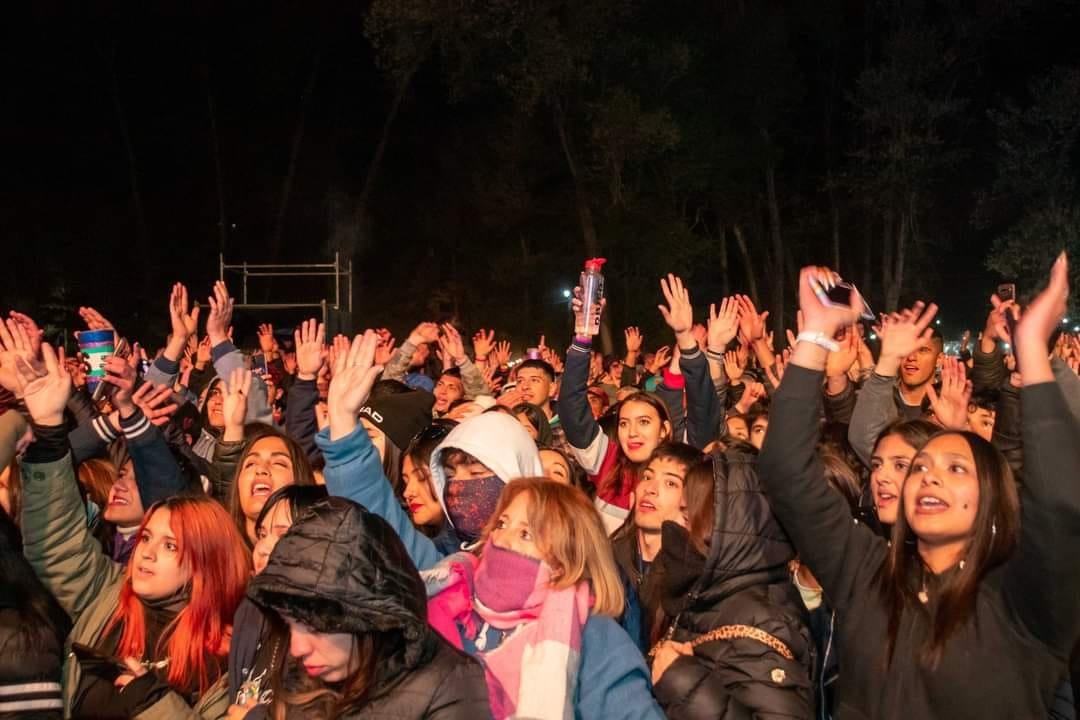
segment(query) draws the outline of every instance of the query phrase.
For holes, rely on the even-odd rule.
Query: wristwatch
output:
[[[805,331],[798,334],[796,342],[808,342],[819,346],[831,352],[835,352],[839,350],[839,345],[830,337],[824,333],[820,332]]]

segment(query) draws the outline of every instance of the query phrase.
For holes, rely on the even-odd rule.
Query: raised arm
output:
[[[289,388],[285,414],[285,425],[287,433],[303,447],[309,458],[313,460],[321,455],[315,443],[315,436],[318,431],[318,425],[315,410],[318,399],[317,376],[326,361],[325,338],[325,326],[311,319],[300,325],[293,335],[296,351],[297,377]]]
[[[803,268],[800,278],[800,302],[804,315],[804,339],[797,344],[772,403],[769,430],[758,461],[758,474],[766,488],[772,509],[790,536],[803,562],[812,569],[834,606],[843,611],[854,594],[865,589],[884,556],[886,546],[868,528],[853,522],[847,502],[827,485],[823,466],[817,452],[822,384],[828,351],[825,346],[839,329],[854,322],[858,311],[827,307],[818,300],[816,293],[835,277],[827,268]]]
[[[1015,332],[1017,359],[1023,385],[1021,394],[1025,472],[1020,542],[1006,567],[1003,590],[1007,605],[1027,630],[1063,659],[1069,658],[1080,623],[1075,600],[1080,593],[1080,575],[1074,559],[1080,551],[1080,431],[1055,380],[1048,356],[1050,337],[1064,315],[1068,290],[1068,265],[1063,253],[1052,267],[1049,286],[1029,305]]]
[[[377,338],[374,332],[369,330],[362,336],[356,336],[347,353],[337,353],[328,399],[330,425],[316,436],[316,442],[326,458],[324,473],[328,492],[355,501],[385,519],[399,535],[416,567],[421,570],[433,566],[441,557],[431,540],[418,532],[404,511],[383,471],[379,456],[366,431],[357,421],[358,412],[367,400],[382,367],[373,364]]]
[[[97,599],[103,589],[121,577],[124,569],[105,557],[98,542],[91,537],[86,525],[86,510],[80,497],[63,422],[63,412],[71,386],[70,377],[63,365],[63,352],[58,356],[48,344],[42,344],[44,368],[40,373],[24,363],[20,365],[19,385],[33,421],[35,440],[29,448],[21,466],[24,504],[22,514],[23,552],[38,576],[76,624],[83,611]]]

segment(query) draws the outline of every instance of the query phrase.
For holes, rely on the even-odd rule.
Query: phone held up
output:
[[[1016,300],[1016,285],[1013,283],[1005,283],[998,286],[996,293],[1000,301],[1004,302],[1012,300]]]
[[[872,321],[876,319],[869,305],[858,291],[854,284],[843,281],[839,281],[827,289],[820,286],[815,286],[815,293],[823,304],[830,307],[858,309],[861,318]]]

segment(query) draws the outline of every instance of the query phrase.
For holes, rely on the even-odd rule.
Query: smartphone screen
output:
[[[999,299],[1003,302],[1016,299],[1016,286],[1012,283],[1008,283],[999,285],[996,293]]]
[[[252,356],[252,372],[257,375],[264,376],[268,374],[268,369],[265,357],[261,354]]]

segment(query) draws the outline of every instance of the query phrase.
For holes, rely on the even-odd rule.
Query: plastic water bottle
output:
[[[575,318],[575,333],[584,336],[593,336],[599,334],[600,322],[600,310],[601,302],[604,296],[604,278],[601,271],[602,266],[607,260],[603,258],[593,258],[586,261],[584,269],[580,277],[580,286],[582,290],[582,308]]]

